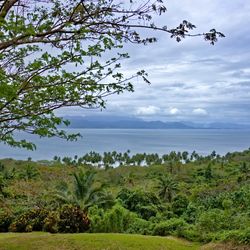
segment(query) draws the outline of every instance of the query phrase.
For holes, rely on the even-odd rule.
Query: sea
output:
[[[24,149],[13,148],[0,143],[0,159],[9,158],[24,160],[30,157],[34,160],[52,160],[54,156],[66,157],[82,156],[90,151],[94,151],[99,153],[115,151],[123,153],[130,149],[130,154],[141,153],[157,153],[161,155],[174,151],[186,151],[191,152],[195,151],[202,155],[208,155],[214,150],[221,155],[225,155],[227,152],[242,151],[250,147],[250,130],[228,129],[152,129],[66,129],[68,133],[81,133],[82,137],[76,141],[72,142],[57,138],[40,138],[36,136],[28,134],[18,134],[16,139],[26,139],[36,143],[37,149],[33,151],[28,151]]]

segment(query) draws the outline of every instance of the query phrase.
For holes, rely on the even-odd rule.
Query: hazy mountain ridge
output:
[[[217,123],[201,124],[189,122],[173,122],[151,121],[147,121],[134,117],[112,116],[66,116],[65,119],[67,119],[71,122],[69,128],[94,128],[125,129],[249,129],[250,126],[246,125],[237,124]]]
[[[137,118],[125,117],[114,117],[108,116],[98,117],[94,116],[78,117],[74,116],[76,117],[64,117],[69,120],[70,120],[71,123],[69,127],[72,128],[107,128],[134,129],[177,129],[175,128],[184,129],[191,129],[192,127],[179,122],[169,122],[167,123],[159,121],[145,121]]]

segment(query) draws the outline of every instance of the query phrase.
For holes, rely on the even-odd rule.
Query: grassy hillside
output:
[[[72,249],[83,250],[146,250],[198,250],[200,245],[196,243],[192,243],[172,238],[168,238],[147,236],[136,235],[114,234],[56,234],[56,235],[44,233],[29,233],[25,234],[0,234],[0,250],[31,250],[35,249],[46,250],[50,249],[57,250],[74,250]]]

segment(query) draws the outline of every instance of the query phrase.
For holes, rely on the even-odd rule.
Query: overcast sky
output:
[[[169,12],[156,20],[159,25],[168,25],[168,27],[176,27],[184,18],[197,26],[196,32],[209,31],[212,27],[224,33],[226,37],[218,42],[215,46],[211,46],[201,38],[187,38],[182,43],[177,43],[165,34],[157,32],[153,34],[159,39],[156,44],[146,46],[130,45],[124,46],[131,57],[124,64],[124,73],[132,74],[143,68],[148,72],[151,86],[138,80],[134,82],[135,93],[128,93],[118,96],[108,97],[107,109],[102,114],[137,116],[149,120],[176,121],[188,121],[205,123],[210,122],[250,123],[250,14],[250,1],[246,0],[229,1],[221,0],[167,0],[166,5]],[[97,114],[96,110],[88,112],[78,109],[60,111],[59,114],[65,113],[74,115]]]

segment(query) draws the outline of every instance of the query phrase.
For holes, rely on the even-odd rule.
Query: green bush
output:
[[[222,210],[218,209],[213,209],[202,213],[199,217],[197,223],[197,225],[200,231],[204,233],[209,232],[216,232],[224,229],[229,229],[231,225],[229,224],[232,222],[232,218],[230,218],[230,216]]]
[[[219,240],[224,241],[231,241],[237,244],[244,244],[249,245],[250,243],[250,228],[243,230],[236,230],[226,231],[222,233],[220,233],[219,238]]]
[[[58,231],[59,214],[57,211],[52,211],[54,212],[50,212],[46,218],[44,220],[43,231],[49,232],[52,233],[57,233]]]
[[[78,207],[71,205],[64,205],[59,211],[59,220],[57,226],[58,224],[58,232],[63,233],[78,233],[87,231],[89,229],[90,221],[86,213],[83,211]]]
[[[119,193],[117,197],[121,202],[123,206],[124,207],[129,210],[133,212],[135,212],[144,219],[148,219],[156,215],[161,206],[161,203],[159,199],[154,193],[150,192],[146,192],[141,190],[131,191],[127,189],[122,189]]]
[[[38,170],[33,166],[31,165],[27,165],[23,170],[23,171],[19,173],[18,177],[21,179],[23,179],[27,180],[36,179],[40,174]]]
[[[153,223],[157,223],[161,222],[166,221],[172,218],[176,218],[176,216],[173,212],[166,209],[166,210],[162,212],[159,212],[155,215],[157,216],[151,217],[150,217],[149,221]]]
[[[201,239],[199,229],[198,231],[196,226],[195,228],[195,226],[191,224],[187,224],[180,228],[179,229],[177,232],[177,236],[180,237],[184,238],[190,241],[200,241]]]
[[[152,222],[139,218],[136,218],[133,223],[131,223],[126,233],[134,234],[151,235],[153,231],[154,225]]]
[[[186,210],[182,216],[188,223],[194,223],[196,220],[201,209],[196,205],[192,203],[188,203],[190,204],[188,205]]]
[[[186,211],[189,204],[189,202],[187,198],[187,197],[181,195],[177,195],[173,200],[172,205],[172,209],[173,211],[176,215],[180,216]]]
[[[8,232],[8,229],[14,218],[12,214],[11,213],[4,210],[0,209],[0,232]]]
[[[170,235],[178,235],[178,232],[182,230],[187,224],[184,219],[178,218],[173,218],[167,221],[163,222],[162,222],[158,224],[157,223],[155,227],[154,226],[153,235],[167,236]]]
[[[49,211],[45,209],[41,209],[39,208],[37,209],[33,209],[27,212],[22,214],[15,219],[11,224],[9,227],[9,231],[14,232],[25,232],[38,231],[42,231],[43,229],[44,221],[47,216],[49,213]]]
[[[98,206],[92,206],[94,207],[90,207],[88,211],[88,215],[90,219],[90,227],[89,231],[92,233],[96,233],[105,232],[104,217],[104,210],[101,208],[96,207]]]
[[[156,206],[152,205],[142,206],[139,204],[136,208],[136,213],[141,216],[141,218],[145,220],[149,220],[151,217],[155,217],[156,216],[158,212],[158,208]]]
[[[225,210],[228,209],[232,208],[233,206],[233,201],[230,199],[224,199],[222,202],[222,206]]]
[[[135,220],[137,218],[139,218],[133,213],[118,204],[116,204],[113,208],[105,213],[104,218],[104,224],[105,232],[120,233],[126,232],[130,226]]]

